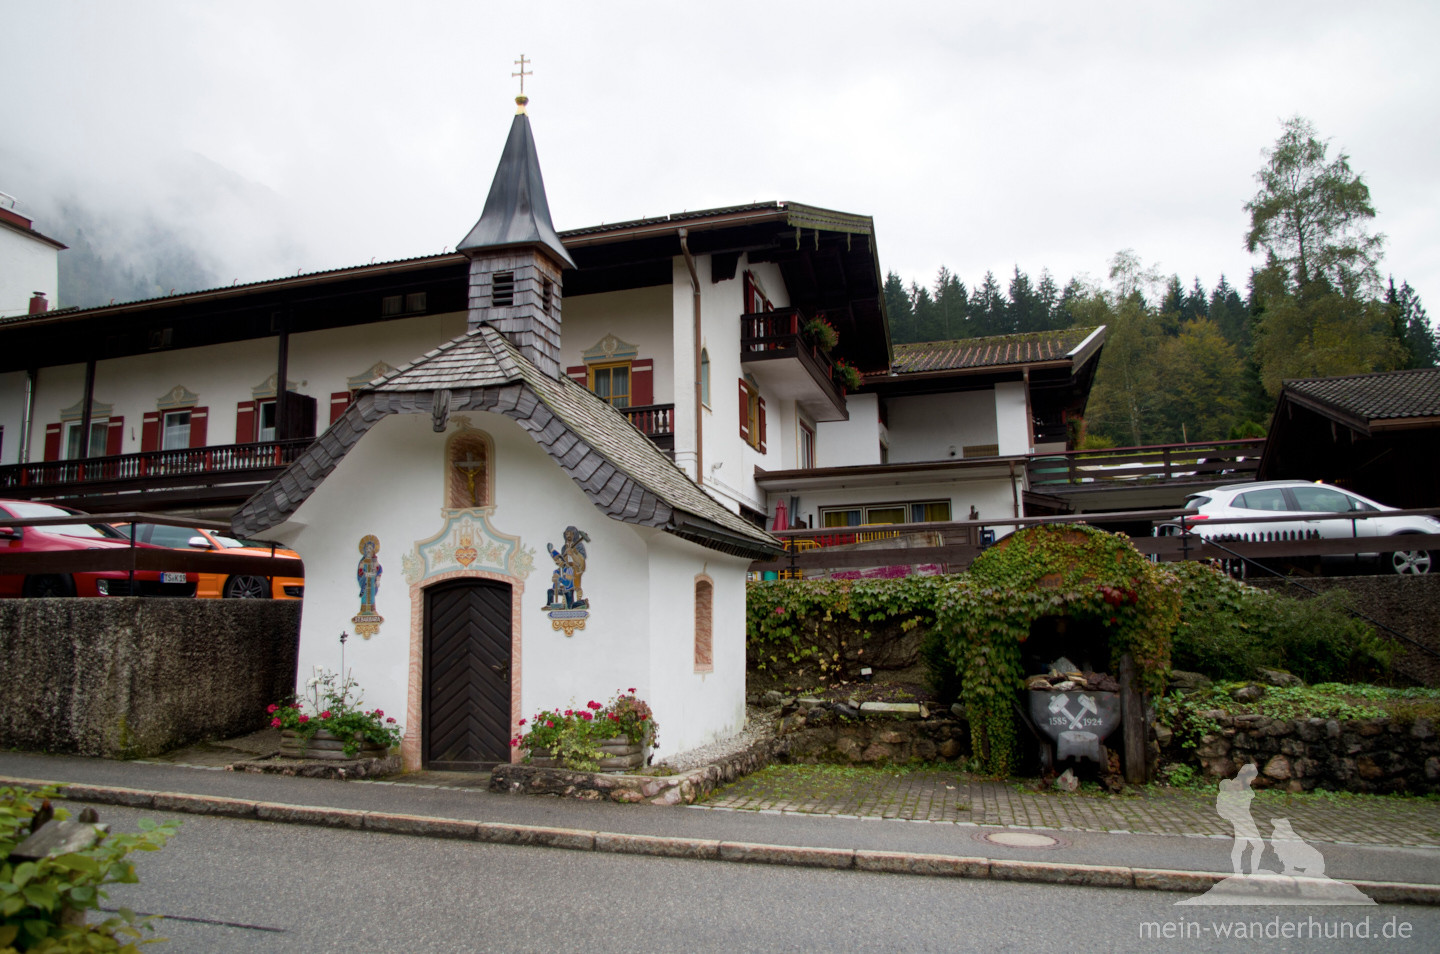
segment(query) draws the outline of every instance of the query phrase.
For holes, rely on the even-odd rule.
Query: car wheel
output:
[[[1386,555],[1386,563],[1393,572],[1399,575],[1421,575],[1430,573],[1432,562],[1432,555],[1430,551],[1422,550],[1397,550]]]
[[[54,598],[69,597],[74,595],[73,581],[67,576],[51,575],[49,576],[35,576],[27,578],[23,590],[24,596],[31,598]]]
[[[271,597],[270,583],[266,578],[251,576],[236,576],[228,579],[223,590],[223,598],[262,599]]]

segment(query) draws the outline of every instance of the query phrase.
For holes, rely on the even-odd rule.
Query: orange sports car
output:
[[[135,541],[163,547],[220,551],[235,555],[273,556],[299,558],[296,551],[260,542],[239,539],[204,529],[141,523],[135,525]],[[201,598],[256,598],[299,599],[303,597],[304,577],[246,575],[200,572],[196,597]],[[130,530],[129,524],[119,524],[115,527],[128,537]]]

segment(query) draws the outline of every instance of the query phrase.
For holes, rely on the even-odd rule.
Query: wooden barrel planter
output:
[[[388,751],[386,746],[360,739],[360,748],[352,756],[344,753],[345,740],[324,729],[317,730],[308,740],[293,730],[282,730],[280,756],[286,758],[332,760],[350,760],[385,757]]]
[[[600,741],[599,772],[622,773],[642,767],[646,764],[650,753],[649,743],[632,743],[625,737],[616,737]],[[562,760],[555,758],[549,750],[538,748],[529,750],[529,764],[539,767],[550,768],[565,768]]]

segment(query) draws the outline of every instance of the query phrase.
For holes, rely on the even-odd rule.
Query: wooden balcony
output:
[[[674,404],[653,404],[620,408],[630,422],[642,433],[673,459],[674,455]]]
[[[286,468],[314,439],[305,439],[192,448],[70,460],[38,462],[0,467],[0,497],[57,502],[97,514],[142,509],[153,510],[194,505],[238,505]]]
[[[835,380],[833,359],[804,336],[801,329],[805,318],[794,308],[741,316],[741,367],[755,376],[766,394],[783,399],[793,399],[816,421],[838,421],[848,419],[843,387]]]

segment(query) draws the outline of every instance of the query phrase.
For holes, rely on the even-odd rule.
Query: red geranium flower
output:
[[[628,692],[633,694],[637,691],[636,689],[632,687],[627,690]]]
[[[396,721],[394,717],[387,717],[385,722],[392,724]]]
[[[522,718],[519,722],[518,724],[521,726],[527,724],[527,720]]]
[[[546,726],[549,727],[554,727],[554,722],[549,720],[546,721]]]
[[[602,708],[601,704],[592,700],[587,703],[587,707],[593,710],[598,710]]]
[[[267,707],[267,713],[272,714],[276,712],[279,708],[276,704],[272,704]]]
[[[581,718],[587,721],[591,721],[593,717],[590,712],[583,712],[579,714]]]
[[[321,719],[329,719],[332,715],[331,711],[327,709],[321,713]]]
[[[382,710],[377,708],[373,714],[377,717],[381,717],[385,715]]]
[[[301,714],[298,718],[298,721],[303,724],[309,721],[309,716],[305,714]]]
[[[281,720],[277,717],[277,718],[273,719],[271,725],[273,727],[280,727],[282,724]]]

